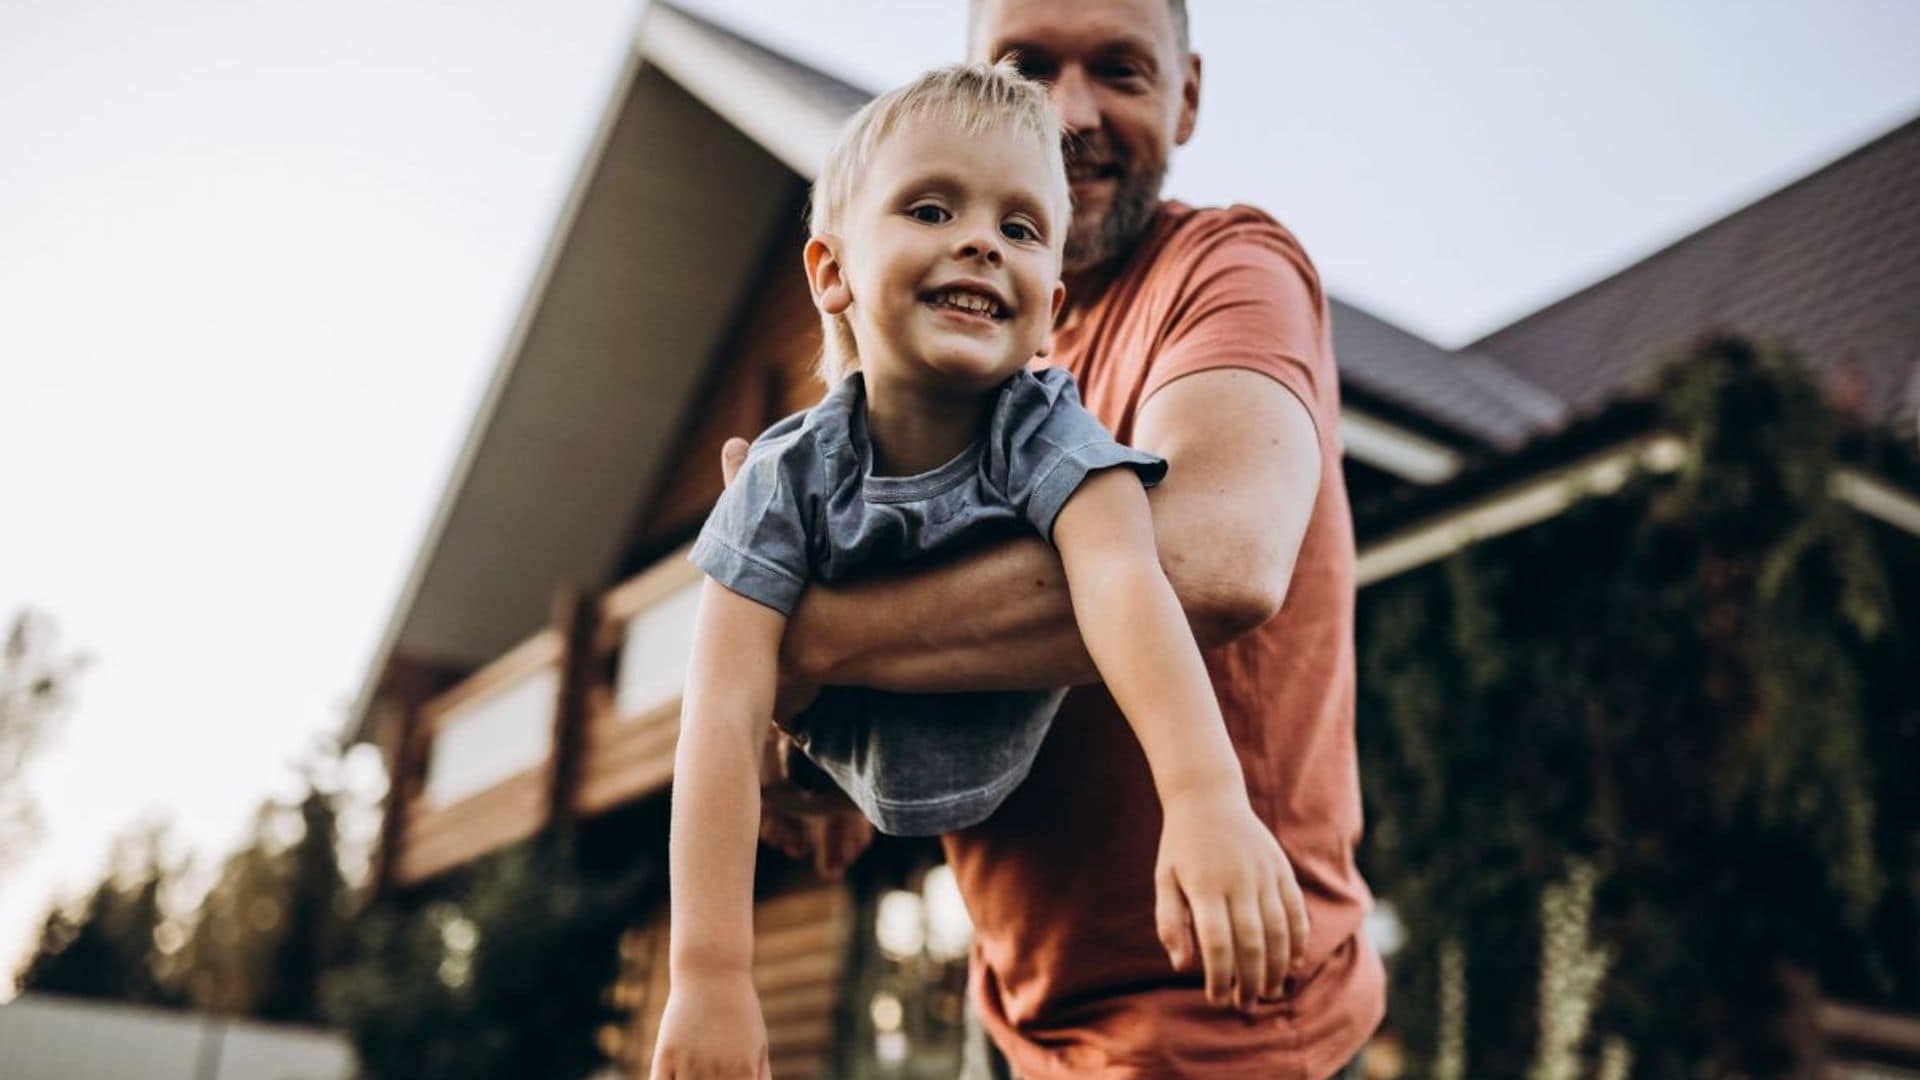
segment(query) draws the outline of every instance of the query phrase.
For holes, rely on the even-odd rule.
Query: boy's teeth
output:
[[[988,299],[972,294],[956,292],[944,292],[937,295],[938,302],[975,313],[991,315],[995,313],[997,305]]]

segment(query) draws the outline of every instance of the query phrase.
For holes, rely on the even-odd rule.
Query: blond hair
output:
[[[875,154],[889,136],[911,123],[940,122],[969,138],[1002,131],[1030,134],[1054,151],[1052,156],[1063,215],[1070,213],[1064,162],[1059,152],[1061,126],[1044,86],[1022,76],[1010,59],[994,63],[969,63],[940,67],[869,102],[850,119],[831,148],[812,187],[808,224],[812,236],[837,233]],[[858,368],[858,353],[847,317],[822,313],[823,345],[815,370],[829,386]],[[1064,215],[1053,241],[1063,242],[1067,223]]]

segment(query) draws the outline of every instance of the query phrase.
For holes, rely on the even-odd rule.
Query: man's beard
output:
[[[1063,258],[1063,269],[1069,273],[1086,270],[1125,255],[1143,235],[1159,203],[1166,170],[1164,163],[1141,163],[1108,151],[1104,154],[1092,155],[1084,139],[1068,138],[1064,149],[1069,162],[1091,156],[1117,165],[1119,169],[1111,202],[1102,218],[1084,227],[1070,227]]]

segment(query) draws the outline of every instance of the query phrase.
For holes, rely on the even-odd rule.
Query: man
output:
[[[1384,972],[1361,927],[1372,899],[1353,862],[1361,815],[1353,731],[1353,539],[1337,444],[1338,394],[1324,296],[1312,265],[1291,234],[1253,209],[1197,210],[1159,199],[1169,154],[1193,133],[1200,97],[1201,59],[1189,50],[1183,0],[977,0],[971,13],[970,52],[977,60],[1013,54],[1027,74],[1046,83],[1066,129],[1075,210],[1066,257],[1068,296],[1047,362],[1070,368],[1088,406],[1122,441],[1169,459],[1170,473],[1150,497],[1161,558],[1198,638],[1256,809],[1291,859],[1308,903],[1310,933],[1283,996],[1242,1014],[1207,1004],[1196,963],[1174,972],[1155,933],[1154,880],[1159,811],[1143,756],[1109,695],[1095,684],[1069,695],[1030,777],[987,823],[945,838],[946,851],[975,922],[971,1004],[1002,1054],[991,1074],[1027,1077],[1263,1077],[1317,1080],[1347,1073],[1384,1012]],[[808,589],[791,620],[782,665],[795,684],[862,684],[906,692],[1080,685],[1096,677],[1075,624],[1058,556],[1040,539],[1019,539],[913,575]],[[796,824],[770,810],[766,838],[832,872],[856,856],[871,834],[853,817]],[[736,440],[727,450],[729,472],[746,447]]]

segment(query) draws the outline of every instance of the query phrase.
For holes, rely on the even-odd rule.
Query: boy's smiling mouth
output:
[[[1002,321],[1011,317],[1013,310],[997,293],[987,286],[968,283],[946,286],[921,293],[919,298],[921,302],[938,309],[974,317]]]

